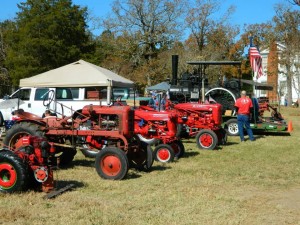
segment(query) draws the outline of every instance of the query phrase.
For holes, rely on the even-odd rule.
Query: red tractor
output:
[[[19,139],[17,143],[15,143],[16,149],[13,151],[2,149],[4,150],[0,150],[0,192],[9,193],[23,191],[27,190],[29,187],[37,189],[40,189],[45,192],[49,192],[53,190],[54,186],[53,173],[51,166],[49,163],[49,159],[54,155],[55,151],[53,144],[49,144],[47,140],[43,138],[35,136],[28,136]]]
[[[92,151],[96,159],[95,164],[96,170],[100,177],[107,179],[123,179],[127,173],[130,166],[142,170],[149,170],[153,162],[153,156],[151,148],[146,144],[140,141],[134,133],[134,111],[128,106],[98,106],[90,105],[85,107],[79,112],[75,112],[72,117],[57,118],[56,116],[42,118],[32,114],[20,111],[15,114],[20,118],[7,132],[4,141],[4,145],[10,149],[16,149],[18,143],[21,138],[25,136],[36,136],[45,138],[55,146],[55,154],[61,165],[66,164],[72,161],[78,149],[91,154]]]
[[[177,111],[178,115],[178,122],[180,128],[179,130],[180,134],[186,137],[196,137],[196,142],[198,147],[202,149],[214,149],[219,144],[226,144],[227,138],[226,131],[221,127],[222,121],[222,106],[219,104],[211,104],[189,103],[180,103],[173,106],[176,111]]]
[[[177,124],[178,116],[176,112],[168,111],[157,111],[149,107],[145,106],[140,106],[139,108],[134,110],[135,118],[135,132],[141,140],[149,144],[157,144],[154,150],[154,157],[157,161],[164,162],[169,162],[173,161],[175,157],[179,158],[183,155],[185,150],[184,146],[180,140],[176,135],[177,133]]]

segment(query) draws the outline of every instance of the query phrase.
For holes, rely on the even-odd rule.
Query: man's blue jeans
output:
[[[252,130],[250,126],[250,120],[249,116],[245,115],[238,115],[237,118],[238,122],[238,126],[239,134],[241,141],[244,141],[244,127],[246,128],[247,134],[248,134],[251,141],[254,141],[254,138]]]

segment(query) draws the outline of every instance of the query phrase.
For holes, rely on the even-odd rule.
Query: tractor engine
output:
[[[85,106],[82,110],[82,114],[87,117],[80,122],[88,129],[94,130],[117,131],[121,134],[127,137],[131,137],[133,134],[133,126],[134,128],[133,121],[134,123],[133,114],[133,110],[128,106],[101,106],[91,105]]]
[[[179,103],[174,106],[174,110],[175,108],[179,113],[179,123],[183,123],[191,127],[204,128],[208,129],[209,128],[213,128],[216,126],[221,126],[222,122],[222,106],[219,104],[209,104],[189,103]]]
[[[139,134],[143,136],[149,138],[153,138],[160,139],[164,142],[162,143],[167,143],[172,141],[176,139],[177,125],[176,123],[177,119],[177,115],[174,113],[170,111],[153,111],[151,110],[149,111],[141,109],[136,109],[135,112],[135,123],[134,128],[136,134]]]

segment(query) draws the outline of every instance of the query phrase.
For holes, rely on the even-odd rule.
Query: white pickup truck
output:
[[[4,121],[11,120],[13,115],[12,112],[18,109],[22,109],[27,112],[29,112],[42,117],[46,109],[50,109],[50,111],[55,113],[59,118],[62,114],[65,116],[71,116],[76,111],[81,109],[85,106],[90,104],[97,105],[106,105],[110,99],[114,100],[119,97],[126,105],[125,100],[133,99],[134,94],[131,88],[119,88],[115,87],[111,88],[111,91],[107,91],[109,87],[102,87],[102,90],[98,87],[76,88],[60,88],[32,87],[22,87],[12,94],[1,100],[0,101],[0,126],[4,125]],[[146,101],[149,99],[141,97],[140,100]],[[48,105],[49,101],[53,96],[53,101]],[[107,93],[111,93],[108,98]],[[138,95],[134,96],[138,98]]]
[[[85,90],[77,88],[78,92],[78,97],[74,99],[71,88],[42,88],[28,87],[24,87],[19,89],[11,95],[1,100],[0,101],[0,126],[3,125],[5,120],[12,120],[12,112],[18,109],[22,109],[27,112],[30,112],[37,115],[42,117],[42,116],[46,109],[50,109],[51,111],[56,113],[59,118],[62,114],[66,116],[70,116],[77,110],[81,109],[83,106],[91,104],[98,104],[107,105],[107,99],[99,99],[98,91],[87,91],[88,98],[84,98],[84,94],[80,93]],[[49,98],[54,98],[49,105]],[[81,99],[79,98],[81,95]]]

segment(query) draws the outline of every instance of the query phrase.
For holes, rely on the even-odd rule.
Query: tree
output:
[[[94,51],[94,47],[91,41],[90,35],[87,31],[87,26],[85,21],[87,9],[72,4],[72,0],[28,0],[18,5],[20,11],[17,15],[14,26],[6,40],[8,45],[7,56],[5,62],[15,85],[18,84],[19,79],[29,77],[48,70],[70,63],[88,55]]]
[[[288,105],[292,105],[292,84],[293,78],[295,71],[295,62],[300,61],[298,60],[300,53],[300,13],[298,10],[292,11],[289,7],[285,7],[282,5],[277,5],[275,9],[276,9],[276,15],[273,19],[274,23],[274,34],[277,40],[284,44],[285,48],[279,53],[280,55],[279,64],[285,67],[285,71],[280,71],[286,76]]]
[[[300,0],[289,0],[289,2],[295,5],[296,5],[300,6]]]
[[[220,16],[220,9],[221,1],[217,0],[197,0],[194,5],[191,5],[188,10],[188,13],[185,19],[186,26],[191,33],[185,44],[187,45],[190,52],[189,53],[193,60],[211,60],[215,61],[234,60],[241,60],[241,50],[237,49],[237,45],[235,45],[235,40],[234,40],[239,32],[239,28],[228,23],[231,14],[235,11],[235,6],[230,6],[227,10],[224,15]],[[208,68],[209,78],[210,83],[214,83],[224,76],[228,77],[234,75],[231,73],[234,73],[236,77],[239,73],[236,67],[229,66],[215,67],[217,66]]]
[[[12,91],[10,90],[11,84],[11,79],[10,81],[8,70],[4,64],[7,57],[7,51],[8,47],[5,41],[5,37],[7,36],[7,31],[8,33],[12,24],[12,21],[7,20],[1,23],[0,24],[0,97],[2,97],[6,94],[8,94]]]
[[[233,13],[235,9],[233,6],[229,7],[226,13],[220,18],[216,19],[215,15],[219,12],[221,2],[217,0],[197,0],[195,6],[189,7],[187,16],[185,20],[187,28],[191,31],[190,38],[194,41],[198,51],[198,54],[205,55],[204,49],[210,44],[215,45],[217,42],[218,46],[225,45],[228,40],[224,40],[225,37],[229,37],[230,41],[233,38],[228,36],[236,36],[238,30],[226,23],[228,21],[229,15]]]
[[[144,63],[149,66],[153,63],[152,60],[156,60],[159,53],[171,47],[174,42],[180,36],[180,19],[183,12],[183,0],[116,0],[113,4],[112,12],[113,12],[111,17],[104,21],[105,27],[113,32],[122,39],[122,48],[126,51],[130,53],[130,61],[134,66],[138,67],[140,66],[145,67]],[[148,72],[150,70],[150,66],[148,70],[144,70],[148,85],[151,85],[153,78]]]

